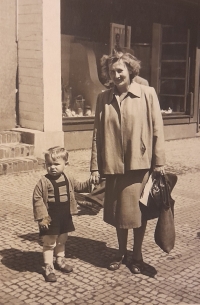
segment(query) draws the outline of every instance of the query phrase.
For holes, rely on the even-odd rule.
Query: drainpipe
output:
[[[19,65],[18,50],[18,0],[15,1],[16,12],[15,21],[16,19],[15,33],[16,51],[17,55],[17,59],[16,76],[16,93],[15,110],[15,118],[16,126],[14,127],[18,127],[19,125],[19,73],[18,69]]]
[[[197,132],[199,132],[200,128],[200,22],[198,18],[197,33],[197,45],[196,52],[198,52],[197,65],[198,63],[198,95],[197,93],[198,99],[198,106],[197,110],[198,108],[197,123]],[[198,3],[198,9],[200,15],[200,3]]]

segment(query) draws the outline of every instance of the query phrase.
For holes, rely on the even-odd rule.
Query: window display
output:
[[[187,72],[188,64],[187,60],[188,56],[188,34],[186,30],[179,30],[171,26],[162,26],[161,58],[160,85],[160,101],[162,113],[166,114],[173,113],[185,113],[186,109],[187,83]]]
[[[63,118],[78,117],[85,117],[92,116],[91,106],[90,108],[89,104],[88,106],[83,96],[81,95],[77,95],[73,100],[72,93],[72,88],[66,85],[63,85],[62,83],[62,116]]]
[[[156,88],[159,98],[162,114],[186,114],[187,108],[187,101],[189,86],[190,61],[189,56],[189,30],[185,28],[180,29],[176,27],[168,25],[154,24],[153,27],[153,50],[157,50],[152,65],[155,69],[152,69],[152,85]]]
[[[125,27],[127,26],[121,24],[111,23],[110,26],[110,53],[113,52],[114,49],[117,50],[125,47],[130,48],[131,40],[131,27],[129,26]]]

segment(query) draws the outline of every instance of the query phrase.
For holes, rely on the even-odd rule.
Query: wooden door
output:
[[[155,24],[153,26],[152,53],[151,72],[151,84],[156,90],[159,97],[160,104],[162,113],[167,115],[172,114],[188,114],[191,110],[191,104],[193,97],[189,92],[190,57],[189,56],[189,43],[190,35],[189,30],[176,28],[174,26]]]

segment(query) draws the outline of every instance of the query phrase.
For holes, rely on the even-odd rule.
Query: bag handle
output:
[[[169,184],[168,186],[167,180],[165,174],[161,172],[160,175],[160,187],[162,203],[164,209],[169,209],[171,207],[170,202],[171,197],[169,189]]]

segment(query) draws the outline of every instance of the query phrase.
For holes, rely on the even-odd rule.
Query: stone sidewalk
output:
[[[111,272],[106,268],[109,261],[117,252],[117,242],[114,228],[102,222],[102,209],[96,216],[87,210],[80,208],[78,215],[74,216],[76,231],[70,234],[66,250],[67,261],[74,266],[74,273],[67,275],[56,271],[58,281],[52,284],[44,282],[43,271],[42,249],[38,237],[37,224],[33,221],[31,199],[33,189],[43,171],[14,175],[0,176],[0,227],[1,231],[0,240],[0,304],[27,304],[31,305],[44,304],[58,304],[83,305],[87,304],[104,305],[112,304],[116,305],[135,304],[153,305],[168,304],[200,304],[200,207],[200,138],[193,138],[166,142],[167,169],[178,174],[178,182],[172,194],[175,202],[176,246],[169,254],[164,253],[154,242],[154,233],[156,220],[149,220],[144,242],[143,252],[146,268],[144,274],[134,276],[124,264],[117,272]],[[70,165],[68,169],[78,179],[82,181],[89,177],[89,170],[90,150],[70,152]],[[129,255],[131,255],[132,243],[132,235],[130,230],[128,245]]]

